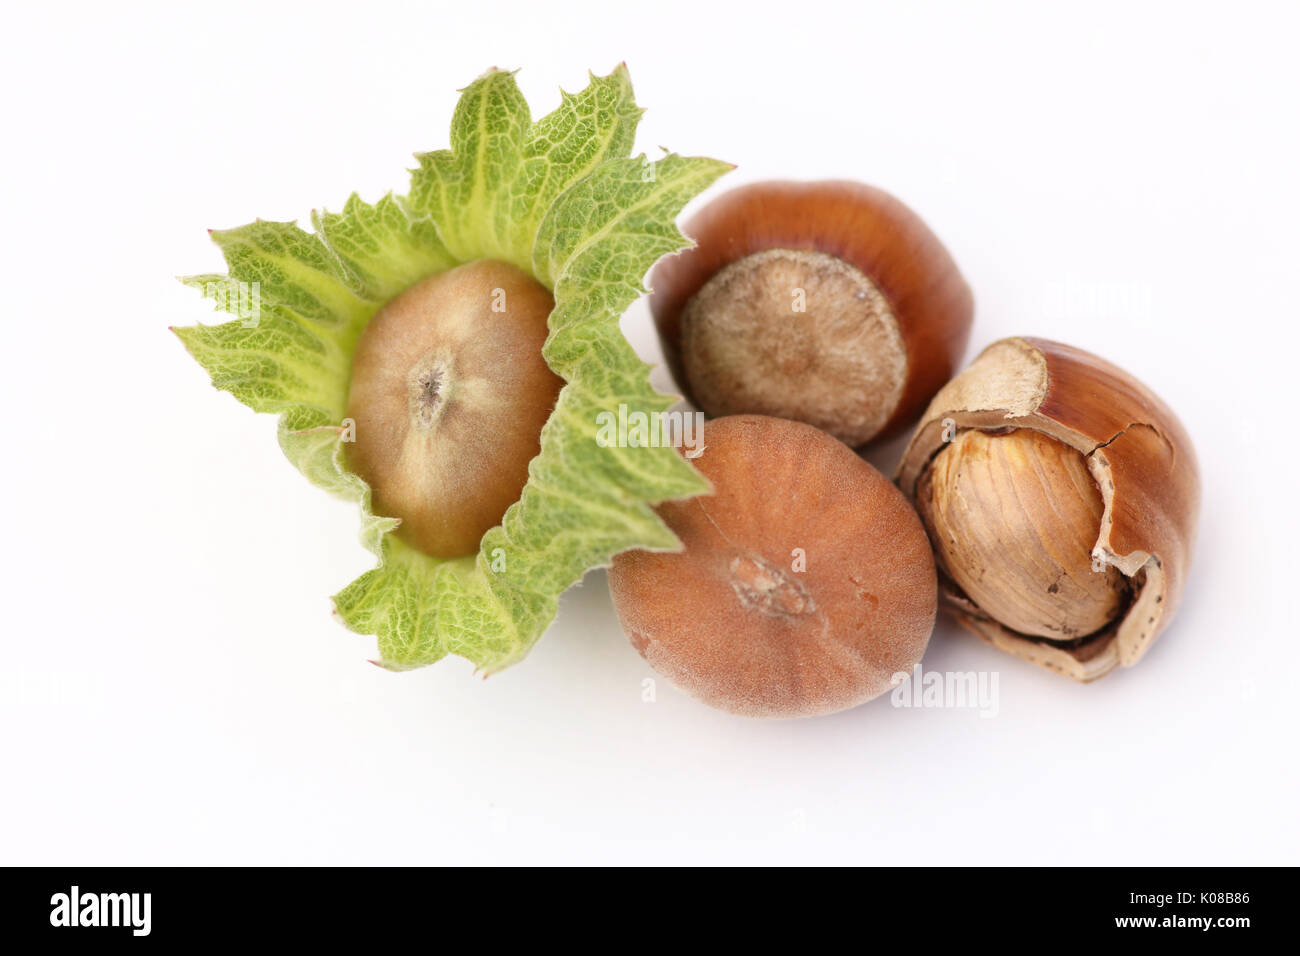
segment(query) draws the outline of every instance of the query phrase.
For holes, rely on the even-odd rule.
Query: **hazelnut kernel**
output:
[[[541,356],[553,301],[550,291],[513,265],[491,260],[478,260],[423,280],[390,301],[370,320],[359,340],[353,360],[347,414],[356,422],[356,441],[346,446],[350,467],[370,485],[374,513],[401,519],[396,535],[425,554],[444,558],[474,553],[484,532],[500,523],[506,509],[518,499],[528,478],[528,463],[540,451],[540,433],[564,384]]]
[[[983,612],[1015,632],[1056,640],[1070,640],[1099,631],[1119,615],[1128,591],[1123,575],[1113,567],[1094,569],[1092,555],[1104,513],[1102,497],[1081,453],[1038,431],[1020,428],[1000,435],[973,428],[962,432],[934,458],[918,489],[917,505],[933,542],[941,568]]]

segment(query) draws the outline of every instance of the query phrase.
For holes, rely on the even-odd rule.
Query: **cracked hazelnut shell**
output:
[[[926,649],[937,609],[936,576],[930,546],[918,517],[894,485],[845,445],[810,425],[763,416],[743,415],[709,420],[704,429],[704,452],[694,463],[713,486],[713,494],[659,505],[655,511],[680,538],[684,549],[676,553],[633,551],[617,555],[608,576],[615,607],[630,641],[655,670],[707,704],[746,716],[799,717],[827,714],[861,704],[890,689],[895,673],[909,673]]]
[[[401,519],[396,535],[425,554],[453,558],[474,553],[484,532],[500,523],[506,509],[518,500],[528,477],[528,464],[540,451],[540,434],[564,383],[541,356],[553,301],[550,291],[513,265],[481,259],[425,279],[392,299],[371,320],[359,339],[352,365],[347,415],[355,422],[355,442],[346,446],[349,466],[370,485],[374,513]]]
[[[856,448],[901,432],[956,369],[967,344],[973,313],[973,295],[944,245],[912,210],[882,190],[853,181],[773,182],[755,183],[727,192],[695,214],[682,228],[697,246],[660,261],[651,276],[651,308],[670,370],[683,394],[707,415],[763,414],[809,422]]]
[[[986,606],[946,567],[940,579],[941,600],[966,628],[997,648],[1082,681],[1096,680],[1119,666],[1135,665],[1170,621],[1184,592],[1195,536],[1200,495],[1199,474],[1191,439],[1170,408],[1132,375],[1093,354],[1059,343],[1033,338],[1008,338],[992,344],[933,398],[904,454],[896,479],[904,494],[928,514],[941,566],[952,559],[950,532],[983,550],[980,559],[962,559],[968,576],[1002,556],[1000,606]],[[971,474],[984,468],[977,455],[963,466],[964,434],[973,428],[987,434],[976,446],[990,447],[1019,429],[1037,433],[1032,443],[1057,442],[1065,459],[1072,450],[1084,464],[1102,506],[1087,559],[1096,566],[1096,587],[1108,576],[1122,592],[1120,610],[1097,631],[1076,636],[1061,631],[1054,639],[1016,629],[1024,623],[1003,608],[1010,602],[1021,615],[1052,606],[1047,594],[1028,590],[1047,581],[1023,570],[1032,561],[1009,528],[1023,523],[1026,509],[1041,517],[1063,501],[1085,498],[1077,470],[1052,485],[1054,500],[1026,507],[1017,490],[1028,486],[1009,478],[999,492],[991,479],[972,479]],[[933,496],[953,493],[949,474],[963,468],[990,502],[975,509],[973,523],[965,523],[955,500],[942,503],[949,514],[936,529]],[[1044,550],[1067,552],[1078,577],[1078,549],[1050,529],[1037,531]],[[1000,521],[989,517],[1000,508],[1008,517]],[[987,539],[1008,534],[1004,543]]]

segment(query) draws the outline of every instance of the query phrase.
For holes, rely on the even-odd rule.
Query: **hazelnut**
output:
[[[929,544],[917,514],[888,480],[839,441],[810,425],[762,416],[746,415],[714,419],[704,426],[704,454],[694,462],[714,487],[713,494],[660,505],[656,510],[684,545],[679,553],[626,552],[616,557],[608,577],[616,609],[632,644],[656,670],[707,704],[747,716],[792,717],[821,715],[856,706],[890,689],[895,673],[910,672],[925,650],[937,610],[936,575]]]
[[[1172,617],[1183,591],[1194,541],[1199,499],[1198,469],[1191,441],[1171,409],[1130,374],[1087,352],[1043,339],[1009,338],[993,344],[934,397],[903,456],[897,483],[919,510],[932,539],[941,572],[940,597],[963,625],[994,646],[1084,682],[1137,662]]]
[[[697,246],[661,261],[653,271],[651,308],[670,369],[686,397],[709,416],[758,412],[810,423],[855,447],[896,434],[908,425],[955,370],[967,344],[974,306],[971,292],[945,247],[913,211],[881,190],[854,181],[756,183],[728,192],[699,211],[683,228]]]
[[[506,509],[518,499],[527,480],[529,462],[540,451],[540,435],[564,381],[549,368],[542,355],[553,300],[550,291],[514,266],[491,260],[478,260],[423,280],[391,300],[371,320],[360,337],[352,363],[347,415],[355,421],[355,442],[347,445],[349,466],[370,485],[374,513],[401,519],[395,534],[418,550],[438,558],[473,554],[485,532],[500,522]]]
[[[974,429],[964,431],[942,449],[921,478],[916,503],[931,538],[941,568],[979,608],[1014,631],[1063,641],[1097,632],[1117,616],[1127,589],[1124,577],[1113,566],[1095,574],[1090,555],[1104,511],[1102,497],[1080,452],[1042,433],[1023,428],[1000,434]]]

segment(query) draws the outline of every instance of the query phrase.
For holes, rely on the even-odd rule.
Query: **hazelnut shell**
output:
[[[686,223],[683,230],[697,245],[660,261],[651,276],[651,309],[672,375],[687,399],[698,405],[691,391],[682,355],[682,314],[689,300],[721,269],[750,255],[772,249],[815,251],[838,257],[863,273],[883,294],[898,325],[906,353],[906,372],[899,402],[871,442],[884,439],[902,431],[916,417],[930,397],[953,375],[967,345],[973,314],[973,296],[947,249],[914,211],[881,189],[852,181],[832,180],[813,182],[764,181],[734,189],[705,206]]]
[[[683,542],[682,552],[629,551],[615,557],[608,579],[615,606],[630,642],[657,671],[707,704],[748,717],[801,717],[821,715],[856,706],[891,689],[895,674],[910,673],[927,646],[938,606],[934,560],[918,515],[887,478],[838,440],[809,425],[763,416],[739,415],[709,420],[704,429],[705,452],[694,462],[714,487],[713,494],[660,504],[655,510]]]
[[[899,466],[896,483],[914,504],[919,481],[947,438],[964,429],[1030,428],[1046,434],[1084,454],[1105,506],[1093,556],[1124,574],[1133,584],[1133,600],[1121,618],[1092,636],[1064,644],[1028,638],[993,621],[948,581],[940,580],[940,598],[967,629],[1004,651],[1084,682],[1098,679],[1118,667],[1135,665],[1172,618],[1182,597],[1194,543],[1200,498],[1199,470],[1190,437],[1169,407],[1132,375],[1093,354],[1056,342],[1018,336],[993,343],[936,395],[925,412]]]

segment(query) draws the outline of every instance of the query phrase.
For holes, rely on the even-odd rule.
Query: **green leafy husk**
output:
[[[192,356],[210,373],[213,384],[257,411],[279,414],[279,443],[286,456],[313,484],[362,506],[361,540],[379,562],[334,596],[335,608],[347,628],[378,637],[379,662],[392,670],[420,667],[456,653],[490,674],[522,659],[554,617],[559,595],[588,571],[628,548],[675,550],[679,543],[649,506],[708,491],[708,484],[671,448],[603,448],[596,440],[598,414],[624,403],[632,410],[662,412],[673,401],[650,388],[647,370],[618,330],[619,317],[643,291],[642,278],[657,259],[689,244],[673,223],[683,204],[732,167],[715,160],[667,155],[654,162],[629,155],[640,116],[623,66],[576,94],[563,93],[560,107],[535,123],[511,73],[491,70],[464,90],[453,116],[450,149],[418,155],[407,197],[390,194],[369,205],[353,193],[339,213],[314,213],[312,233],[292,223],[262,221],[212,234],[230,272],[182,279],[239,317],[224,324],[174,329]],[[478,555],[445,561],[420,554],[391,534],[398,521],[371,513],[368,485],[346,468],[344,449],[350,358],[364,326],[387,300],[424,277],[481,258],[496,258],[522,268],[552,290],[555,300],[543,356],[565,382],[520,499],[484,537]],[[232,289],[259,289],[256,321]]]

